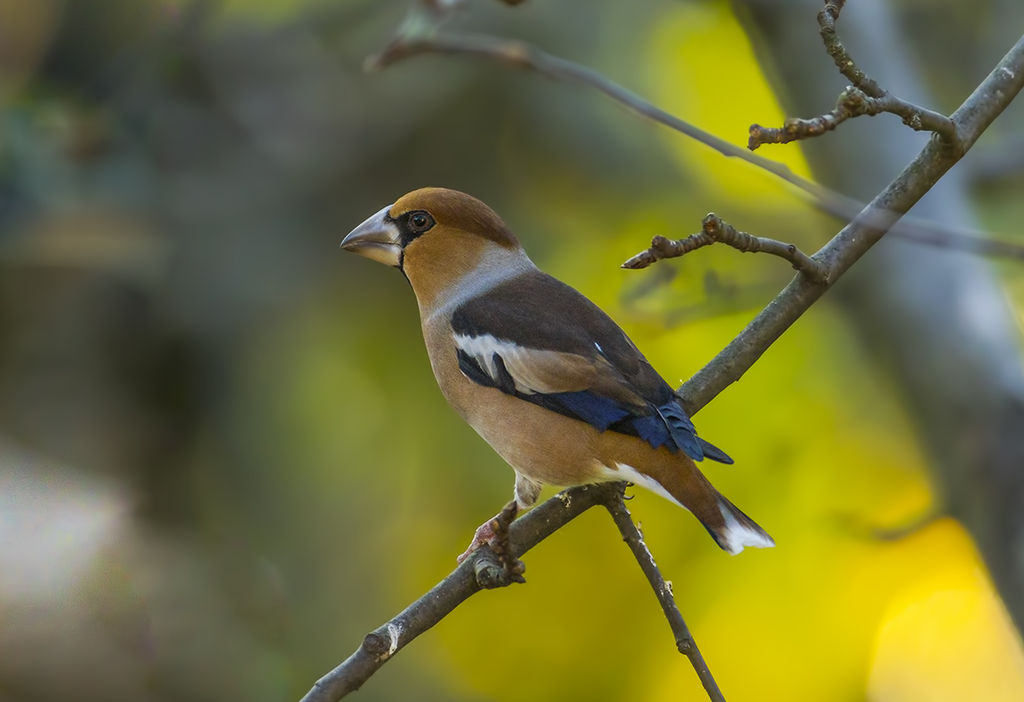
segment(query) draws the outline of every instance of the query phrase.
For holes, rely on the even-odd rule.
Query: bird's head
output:
[[[498,215],[483,202],[467,194],[451,189],[431,187],[412,191],[368,218],[341,241],[341,248],[400,269],[410,281],[421,305],[430,304],[441,293],[458,285],[466,278],[485,269],[529,263],[518,241]]]

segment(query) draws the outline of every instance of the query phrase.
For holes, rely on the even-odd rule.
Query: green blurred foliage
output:
[[[375,627],[448,573],[475,527],[509,498],[513,473],[444,403],[429,372],[411,294],[399,274],[335,250],[352,225],[409,189],[434,183],[471,191],[501,212],[542,267],[580,289],[610,312],[672,384],[706,363],[791,276],[778,262],[715,248],[635,274],[616,267],[656,234],[683,236],[712,208],[738,227],[814,248],[835,227],[772,179],[635,118],[588,91],[492,65],[429,57],[367,75],[359,67],[400,21],[405,4],[364,1],[0,0],[0,581],[0,700],[269,700],[296,698]],[[826,300],[783,337],[747,375],[698,415],[700,431],[735,456],[736,466],[708,466],[710,479],[776,536],[779,548],[728,558],[687,513],[646,492],[629,504],[729,700],[1014,700],[1024,698],[1024,655],[971,544],[957,524],[940,520],[895,541],[878,539],[873,530],[910,524],[931,510],[928,471],[897,399]],[[558,533],[527,556],[529,585],[476,596],[393,660],[358,694],[365,700],[702,699],[697,679],[676,652],[660,612],[608,519],[594,511]],[[596,67],[713,132],[740,143],[747,123],[783,118],[726,4],[715,2],[588,3],[473,4],[458,26],[522,37]],[[1019,165],[978,180],[982,217],[996,230],[1012,234],[1020,218]],[[999,264],[1019,311],[1024,295],[1018,264]],[[771,153],[803,170],[798,147]]]

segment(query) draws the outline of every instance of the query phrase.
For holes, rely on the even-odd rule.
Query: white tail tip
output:
[[[719,507],[725,522],[723,529],[717,534],[719,545],[731,555],[735,555],[743,551],[745,547],[769,548],[775,546],[775,542],[770,535],[733,505],[723,498],[720,498]]]

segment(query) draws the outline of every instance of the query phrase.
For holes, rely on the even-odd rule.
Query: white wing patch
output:
[[[546,394],[581,388],[570,388],[554,385],[547,378],[557,377],[558,373],[551,373],[553,368],[565,367],[567,357],[579,360],[580,356],[547,350],[530,349],[508,340],[499,339],[489,334],[477,336],[454,334],[453,338],[458,349],[473,359],[488,376],[497,383],[499,379],[499,373],[495,359],[495,355],[500,357],[508,374],[512,378],[516,391],[525,394]],[[566,378],[558,378],[563,384]]]
[[[496,380],[498,376],[498,372],[494,358],[495,353],[504,359],[504,356],[510,352],[510,347],[516,346],[510,342],[500,340],[492,335],[474,336],[455,334],[454,339],[457,348],[474,360],[477,364],[491,379]]]

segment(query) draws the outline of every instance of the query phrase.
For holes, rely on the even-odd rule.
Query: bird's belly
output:
[[[624,478],[618,469],[621,463],[639,468],[646,461],[637,454],[649,449],[646,443],[635,437],[608,431],[602,433],[586,422],[560,414],[495,388],[477,384],[466,377],[459,368],[451,328],[447,323],[427,324],[423,328],[429,359],[440,388],[449,403],[500,456],[522,475],[546,484],[563,487]]]
[[[443,394],[452,406],[496,452],[518,472],[537,481],[558,486],[578,485],[608,479],[601,457],[599,442],[600,433],[587,423],[554,412],[491,387],[482,386],[468,379],[458,368],[456,351],[451,343],[449,333],[425,334],[432,367]]]
[[[603,463],[598,431],[584,422],[559,414],[519,398],[503,393],[497,389],[477,386],[479,393],[488,395],[486,404],[474,403],[464,414],[467,421],[491,446],[498,454],[520,473],[534,480],[556,486],[578,485],[607,479],[608,470]]]

